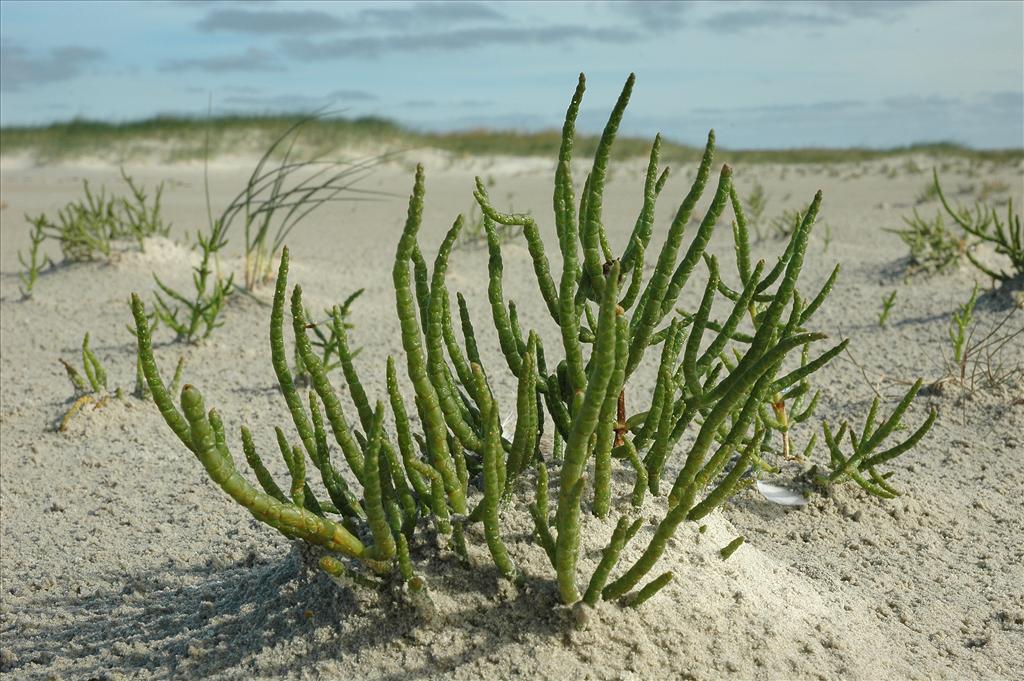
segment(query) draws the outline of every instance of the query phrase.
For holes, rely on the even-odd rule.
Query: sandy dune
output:
[[[6,157],[2,165],[0,276],[0,551],[0,665],[9,678],[346,678],[737,679],[1024,678],[1024,393],[1021,386],[969,394],[954,385],[921,396],[908,417],[916,425],[933,406],[940,417],[925,441],[894,466],[903,497],[887,503],[845,486],[794,511],[771,504],[750,488],[712,517],[703,535],[693,525],[680,530],[662,564],[676,572],[675,581],[638,611],[605,604],[579,629],[560,608],[544,553],[529,541],[529,517],[512,511],[502,517],[511,550],[529,577],[518,592],[499,582],[481,537],[473,536],[472,567],[447,556],[416,556],[433,589],[437,613],[425,622],[401,605],[338,587],[305,564],[301,551],[233,505],[174,438],[152,404],[131,397],[77,414],[64,434],[54,431],[73,394],[57,358],[73,360],[86,330],[114,385],[131,391],[136,367],[126,299],[133,290],[151,300],[153,271],[173,286],[187,287],[193,258],[184,235],[206,223],[201,165],[135,165],[127,169],[149,186],[166,179],[165,213],[174,225],[171,240],[150,240],[143,254],[130,249],[103,263],[56,267],[41,276],[32,300],[20,300],[16,253],[28,244],[25,213],[52,212],[80,194],[81,180],[118,187],[118,168],[100,162],[41,167]],[[905,246],[884,228],[898,227],[929,178],[897,160],[838,166],[755,166],[735,168],[742,194],[759,180],[769,194],[768,216],[806,204],[820,186],[826,194],[822,217],[812,242],[802,285],[812,292],[840,261],[843,274],[815,325],[835,337],[849,336],[858,366],[844,356],[822,371],[819,419],[861,421],[875,390],[893,400],[917,377],[942,378],[950,313],[970,295],[975,273],[969,269],[931,278],[904,279]],[[358,360],[370,395],[383,395],[385,357],[401,352],[389,272],[416,161],[424,160],[428,176],[422,243],[428,259],[457,213],[470,210],[474,174],[493,179],[493,200],[537,215],[552,246],[550,161],[513,159],[460,160],[434,153],[414,154],[379,169],[362,186],[393,193],[376,201],[338,204],[315,213],[290,238],[293,283],[302,283],[309,306],[318,310],[366,287],[354,308],[353,340],[364,349]],[[273,426],[289,422],[268,361],[266,287],[255,300],[238,294],[227,308],[224,327],[199,346],[174,345],[167,330],[157,332],[159,362],[166,373],[184,355],[187,376],[223,414],[238,457],[238,425],[249,423],[263,452],[273,452]],[[503,403],[515,390],[486,319],[486,251],[464,247],[451,258],[450,287],[467,295]],[[519,301],[523,319],[555,347],[558,335],[540,302],[525,245],[521,241],[505,247],[506,296]],[[641,206],[642,161],[617,165],[605,198],[605,225],[620,249]],[[1020,202],[1024,168],[952,161],[942,175],[948,188],[1000,179]],[[215,211],[242,186],[251,165],[236,159],[215,163],[209,172]],[[659,202],[655,244],[661,237],[695,169],[677,167]],[[986,292],[975,315],[985,329],[1010,312],[1008,297]],[[734,281],[729,226],[722,224],[710,247]],[[595,520],[582,561],[592,562],[612,526]],[[876,324],[882,296],[899,289],[888,326]],[[739,533],[748,541],[728,562],[717,551]],[[650,367],[631,384],[639,395],[654,385]],[[221,267],[238,270],[240,233]],[[781,243],[769,239],[756,246],[760,255],[775,255]],[[1009,361],[1024,362],[1024,342],[1006,348]],[[683,297],[692,306],[704,282],[695,280]],[[661,516],[656,502],[644,514]],[[918,206],[930,216],[936,203]]]

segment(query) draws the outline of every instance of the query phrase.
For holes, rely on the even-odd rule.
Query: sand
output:
[[[680,529],[658,569],[675,571],[676,580],[639,610],[606,603],[585,617],[559,606],[547,558],[529,540],[529,517],[510,509],[502,520],[511,552],[527,576],[519,589],[499,580],[478,530],[470,535],[472,566],[421,545],[413,556],[430,584],[435,612],[419,612],[392,594],[353,593],[309,567],[305,553],[234,506],[174,438],[151,403],[129,397],[77,413],[64,433],[55,430],[73,395],[58,358],[73,360],[86,330],[114,385],[132,391],[135,363],[126,297],[134,290],[151,300],[154,272],[173,286],[186,287],[194,259],[185,236],[205,223],[201,165],[138,163],[127,169],[148,185],[166,179],[165,213],[174,224],[171,237],[118,253],[108,262],[55,267],[41,277],[31,300],[20,300],[16,254],[28,244],[25,213],[51,212],[79,195],[81,179],[116,187],[118,168],[101,160],[37,167],[25,159],[3,158],[0,266],[0,669],[17,679],[227,678],[822,679],[1024,679],[1024,394],[1020,385],[970,391],[948,382],[921,395],[907,415],[913,425],[937,408],[939,420],[921,445],[892,465],[902,497],[884,502],[846,485],[799,508],[780,507],[749,488],[709,518],[703,535],[691,524]],[[969,295],[976,273],[967,267],[943,276],[905,278],[906,249],[886,228],[898,227],[928,178],[905,161],[930,169],[932,158],[831,166],[754,166],[735,169],[744,192],[760,180],[770,197],[768,216],[808,202],[818,187],[825,191],[823,223],[812,240],[802,288],[813,292],[839,261],[843,274],[814,327],[852,341],[852,358],[837,358],[816,380],[823,393],[816,421],[862,420],[876,389],[891,404],[918,375],[931,382],[944,377],[949,315]],[[551,234],[551,163],[543,159],[465,159],[415,152],[378,170],[362,186],[391,193],[377,201],[339,204],[315,213],[290,238],[293,283],[302,283],[309,306],[320,309],[365,286],[353,312],[353,341],[364,349],[358,360],[370,395],[382,395],[384,359],[400,352],[389,271],[416,160],[426,164],[428,194],[421,242],[429,259],[457,212],[471,209],[473,174],[491,179],[496,203],[531,210]],[[187,376],[224,415],[238,457],[237,426],[249,423],[263,452],[273,452],[273,425],[289,423],[271,368],[266,337],[270,289],[231,299],[221,328],[199,346],[173,344],[166,329],[157,333],[157,358],[166,373],[184,355]],[[485,315],[486,251],[464,247],[451,259],[449,287],[467,294],[502,403],[514,392]],[[520,302],[524,322],[557,347],[557,333],[539,302],[526,248],[520,241],[505,247],[506,295]],[[620,248],[640,206],[643,162],[617,165],[605,198],[605,225]],[[942,173],[949,188],[999,179],[1019,202],[1024,168],[950,161]],[[243,185],[249,159],[215,162],[210,175],[215,210]],[[694,169],[679,168],[663,193],[655,228],[660,240]],[[974,313],[982,328],[989,328],[1013,309],[1008,295],[985,290]],[[613,523],[591,519],[582,564],[591,566]],[[710,247],[735,282],[728,226],[721,225]],[[887,327],[876,324],[882,296],[899,290]],[[748,541],[726,562],[717,551],[739,534]],[[1005,362],[1024,362],[1024,341],[1004,348]],[[642,396],[654,383],[649,368],[629,388]],[[683,296],[691,307],[703,286],[700,272]],[[222,267],[238,271],[238,233]],[[766,240],[755,247],[759,255],[777,254],[780,242]],[[775,481],[789,486],[800,467],[794,463]],[[660,518],[660,502],[649,500],[643,516]],[[1022,327],[1020,311],[1007,328]],[[652,531],[647,523],[633,549]],[[934,202],[917,207],[930,216]]]

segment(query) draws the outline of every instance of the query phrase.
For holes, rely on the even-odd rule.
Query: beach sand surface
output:
[[[516,588],[498,577],[479,528],[469,531],[471,565],[422,543],[412,557],[429,584],[434,611],[417,610],[399,598],[343,588],[312,567],[305,551],[250,517],[209,480],[201,466],[170,432],[152,403],[131,397],[136,365],[127,300],[133,290],[152,304],[155,273],[170,286],[186,290],[197,258],[188,241],[207,221],[202,164],[133,163],[125,169],[148,187],[166,180],[163,208],[173,227],[170,237],[119,250],[108,261],[52,267],[42,274],[30,300],[19,294],[17,253],[29,245],[26,215],[51,214],[81,194],[82,181],[122,191],[117,166],[97,159],[38,167],[23,158],[2,159],[0,279],[0,669],[11,679],[261,678],[408,679],[1024,679],[1024,395],[1020,382],[996,389],[946,382],[923,392],[906,416],[913,428],[934,408],[939,418],[924,442],[890,466],[902,497],[887,502],[846,484],[798,509],[774,505],[750,487],[708,518],[703,534],[693,522],[682,526],[652,576],[671,569],[675,580],[640,609],[605,602],[588,614],[560,607],[548,558],[530,539],[532,524],[522,505],[511,504],[501,518],[506,541],[526,579]],[[938,203],[915,203],[937,159],[911,158],[838,165],[756,165],[734,169],[741,195],[760,181],[769,197],[766,218],[807,204],[820,187],[826,195],[800,287],[811,296],[839,262],[843,267],[834,291],[811,325],[835,338],[851,337],[851,349],[815,377],[821,396],[817,416],[794,434],[799,449],[820,421],[861,423],[876,392],[890,408],[919,375],[931,384],[947,374],[949,317],[978,280],[983,288],[974,314],[980,329],[990,329],[1013,310],[1013,300],[967,266],[935,277],[906,277],[906,248],[892,232],[914,208],[930,218]],[[551,216],[552,162],[538,159],[462,159],[434,152],[411,152],[378,168],[358,185],[378,193],[320,208],[290,234],[291,284],[301,284],[309,309],[321,310],[364,288],[352,309],[351,341],[362,349],[357,362],[371,399],[383,398],[386,356],[403,361],[390,270],[416,162],[424,162],[428,192],[420,243],[429,261],[458,212],[470,213],[474,175],[484,176],[496,206],[534,213],[551,254],[557,251]],[[186,376],[223,415],[236,460],[242,461],[238,427],[248,423],[267,464],[283,480],[272,427],[292,428],[271,367],[268,340],[270,284],[250,295],[232,295],[218,330],[197,346],[175,343],[167,328],[155,332],[157,361],[167,377],[183,356]],[[456,250],[449,265],[449,287],[466,295],[498,401],[509,412],[516,393],[488,317],[486,247],[470,244]],[[504,246],[504,295],[518,303],[523,327],[536,329],[549,349],[560,349],[559,336],[540,299],[525,243],[519,238]],[[61,433],[55,428],[72,403],[72,388],[58,359],[80,364],[79,347],[86,331],[114,386],[130,396],[83,408]],[[604,200],[604,223],[614,249],[621,250],[641,207],[644,161],[615,163]],[[951,160],[943,165],[943,184],[961,201],[985,181],[999,181],[1020,206],[1024,167]],[[609,520],[586,517],[580,575],[589,573],[627,500],[632,478],[623,472]],[[243,187],[253,159],[218,159],[209,168],[210,197],[215,214]],[[654,229],[657,249],[696,168],[677,167],[661,195]],[[730,228],[723,219],[708,249],[719,258],[726,281],[736,283]],[[630,411],[642,409],[654,383],[654,352],[629,386]],[[648,499],[641,513],[647,520],[624,556],[636,557],[664,512],[663,499]],[[242,234],[236,229],[219,267],[240,274]],[[700,267],[682,295],[681,305],[694,310],[707,277]],[[783,243],[769,237],[754,245],[755,257],[775,258]],[[886,327],[877,324],[882,297],[899,291]],[[1010,365],[1024,361],[1021,337],[1001,351]],[[747,542],[726,562],[717,551],[741,534]],[[791,463],[772,481],[789,486],[803,464]],[[1024,313],[1018,311],[1005,328],[1020,329]],[[684,438],[673,458],[676,468],[690,439]],[[828,461],[820,443],[811,461]],[[400,370],[407,401],[412,387]]]

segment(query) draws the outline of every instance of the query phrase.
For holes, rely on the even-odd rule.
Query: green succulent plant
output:
[[[754,469],[776,453],[765,445],[771,432],[788,432],[785,404],[809,393],[807,379],[844,349],[845,340],[812,358],[809,347],[827,337],[807,327],[830,291],[838,270],[811,299],[800,295],[798,283],[821,194],[799,215],[784,251],[773,264],[751,262],[748,234],[728,165],[721,167],[710,205],[685,249],[683,234],[712,175],[715,141],[710,133],[695,180],[675,213],[661,249],[650,253],[655,204],[669,173],[659,168],[660,136],[651,147],[642,207],[624,249],[616,256],[603,225],[603,204],[611,148],[635,81],[630,76],[609,118],[578,201],[571,172],[576,119],[586,84],[581,74],[563,128],[552,202],[561,269],[552,268],[538,222],[529,214],[503,213],[493,206],[481,179],[475,188],[487,238],[489,315],[507,368],[516,379],[514,433],[504,434],[493,379],[501,369],[482,363],[470,307],[457,293],[458,334],[445,273],[465,221],[456,218],[429,267],[418,244],[426,190],[422,166],[417,169],[405,226],[396,249],[392,277],[404,356],[386,361],[387,396],[371,401],[347,347],[347,329],[336,310],[333,324],[345,382],[358,417],[351,422],[310,339],[301,287],[293,288],[287,315],[289,253],[283,249],[270,321],[272,361],[299,443],[277,429],[279,447],[291,481],[284,491],[267,472],[246,428],[241,431],[243,450],[260,486],[256,486],[235,465],[218,411],[208,410],[197,387],[185,385],[178,406],[157,372],[144,305],[137,295],[133,300],[141,367],[164,420],[223,490],[258,519],[291,538],[302,539],[322,552],[320,566],[335,578],[354,585],[377,586],[395,579],[422,600],[426,585],[412,563],[409,550],[429,523],[459,555],[467,556],[465,527],[479,523],[496,569],[510,581],[523,576],[505,542],[501,513],[508,504],[523,504],[534,519],[534,538],[548,556],[561,601],[567,605],[612,600],[641,604],[672,580],[669,572],[645,582],[682,522],[701,520],[751,481]],[[521,228],[530,255],[541,302],[559,331],[560,348],[546,347],[535,330],[523,330],[516,303],[504,295],[501,226]],[[733,229],[739,284],[730,287],[707,248],[715,226],[731,202],[737,214]],[[616,527],[594,570],[581,575],[579,554],[589,515],[604,517],[617,514]],[[661,499],[662,515],[635,560],[622,558],[643,523],[637,511],[649,492]],[[288,363],[284,328],[289,315],[297,351],[313,389],[301,396]],[[706,271],[699,309],[675,314],[680,295],[698,271]],[[630,380],[647,361],[658,369],[654,391],[629,391]],[[398,382],[399,365],[412,383],[419,428],[415,429]],[[613,483],[617,467],[634,483],[624,496]],[[729,313],[722,321],[710,318],[717,298]],[[551,429],[552,452],[541,446],[541,434]],[[803,357],[793,369],[786,361],[796,351]],[[645,278],[645,260],[655,260],[652,274]],[[340,451],[347,476],[335,466]],[[395,428],[385,427],[388,405]],[[691,445],[677,447],[686,432]]]
[[[87,181],[83,182],[84,198],[67,204],[57,211],[55,220],[44,214],[25,218],[31,225],[29,252],[26,256],[18,252],[18,258],[25,272],[19,275],[23,298],[29,298],[41,271],[54,262],[40,250],[45,241],[52,240],[59,244],[65,262],[78,262],[110,257],[115,243],[119,241],[135,241],[141,250],[146,238],[153,236],[167,236],[171,227],[161,216],[161,200],[164,184],[157,185],[152,201],[142,185],[138,184],[121,168],[121,176],[131,192],[131,198],[112,194],[108,196],[105,190],[93,191]]]
[[[1009,262],[1010,270],[988,266],[977,259],[970,249],[965,250],[965,255],[976,268],[993,279],[1005,283],[1014,283],[1019,287],[1024,281],[1024,232],[1021,227],[1021,218],[1019,213],[1014,213],[1012,200],[1008,201],[1005,220],[1001,218],[998,209],[985,203],[984,198],[987,194],[971,208],[950,205],[940,185],[937,170],[932,170],[935,189],[942,206],[949,217],[968,235],[975,238],[977,243],[988,243],[995,252]]]

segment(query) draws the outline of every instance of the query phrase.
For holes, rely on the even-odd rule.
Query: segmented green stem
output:
[[[381,438],[384,409],[383,404],[378,401],[374,414],[365,459],[363,505],[366,511],[368,524],[374,539],[374,545],[371,554],[375,560],[389,560],[395,555],[396,547],[384,508],[382,489],[382,480],[384,473],[380,468],[381,448]]]
[[[307,452],[312,457],[315,452],[315,442],[312,427],[305,413],[302,399],[295,387],[293,378],[289,368],[283,333],[289,261],[289,250],[284,247],[279,267],[271,313],[270,332],[270,340],[272,364],[295,427]],[[305,332],[303,327],[302,336]]]
[[[673,573],[670,571],[662,574],[644,586],[633,596],[629,600],[628,606],[635,608],[640,606],[652,597],[668,584],[673,579]]]
[[[491,400],[483,410],[486,426],[483,467],[484,496],[483,501],[483,518],[485,539],[492,557],[499,570],[508,580],[515,581],[519,578],[518,571],[508,554],[501,536],[499,514],[499,504],[504,491],[503,482],[501,470],[505,467],[504,454],[501,442],[501,424],[496,404]],[[480,392],[488,389],[485,384]],[[482,373],[479,380],[484,381]]]
[[[611,375],[596,429],[594,496],[594,514],[600,517],[605,517],[609,510],[611,494],[611,453],[613,445],[613,435],[617,428],[617,410],[624,388],[625,370],[629,346],[628,323],[623,314],[617,314],[616,319],[616,344],[614,362],[614,369]]]
[[[321,361],[314,351],[305,331],[306,323],[302,301],[302,290],[300,286],[294,286],[291,304],[292,320],[296,346],[303,363],[310,376],[311,382],[323,405],[335,439],[340,446],[347,463],[359,481],[365,484],[363,480],[364,457],[359,445],[353,437],[340,401],[327,376]],[[310,437],[312,446],[315,453],[315,436],[310,428]],[[297,408],[299,414],[305,419],[300,402]],[[287,371],[286,362],[283,369]]]
[[[580,598],[575,581],[575,568],[578,550],[578,535],[579,497],[582,493],[582,486],[578,484],[585,465],[591,437],[594,433],[615,363],[617,316],[622,312],[616,308],[620,264],[614,263],[610,269],[604,291],[599,317],[597,337],[591,362],[591,370],[585,393],[575,414],[560,475],[560,487],[557,517],[558,535],[556,544],[559,588],[564,603],[571,604]]]
[[[427,317],[425,324],[428,371],[431,383],[435,389],[440,407],[448,426],[465,447],[473,451],[481,451],[483,447],[481,439],[463,417],[450,377],[444,354],[444,323],[443,318],[447,313],[447,304],[448,296],[445,281],[449,256],[463,225],[461,214],[446,235],[435,259]]]
[[[466,512],[465,497],[459,484],[447,441],[447,428],[435,388],[430,381],[420,335],[420,328],[416,318],[417,309],[413,299],[407,263],[418,250],[415,239],[422,219],[424,192],[423,167],[418,165],[413,193],[410,199],[407,220],[397,249],[393,273],[397,311],[401,327],[403,347],[407,358],[408,374],[414,386],[427,440],[428,447],[434,466],[442,477],[445,489],[455,511],[461,514]]]
[[[623,516],[618,519],[616,527],[608,544],[602,552],[602,557],[592,576],[582,600],[590,606],[595,606],[612,570],[617,563],[619,556],[627,541],[627,536],[632,536],[642,523],[642,519],[638,518],[631,524],[628,517]]]
[[[672,278],[671,271],[675,261],[685,228],[707,182],[714,152],[714,134],[712,130],[709,135],[703,157],[694,182],[689,192],[682,202],[670,227],[656,266],[638,304],[638,308],[631,321],[632,340],[627,368],[627,377],[631,375],[639,364],[654,328],[663,316],[662,303]],[[722,171],[725,175],[727,166]]]
[[[167,424],[183,444],[194,453],[189,423],[175,405],[173,399],[165,387],[158,370],[153,353],[150,327],[142,300],[137,294],[133,293],[131,299],[132,314],[134,318],[139,360],[154,401]]]
[[[322,546],[328,550],[359,558],[364,555],[365,548],[359,540],[340,525],[297,506],[282,503],[268,494],[261,492],[250,484],[239,474],[229,456],[217,449],[213,429],[206,415],[202,395],[193,387],[187,384],[182,390],[181,405],[190,428],[190,438],[194,445],[194,451],[213,481],[238,503],[247,509],[259,520],[275,528],[299,537],[312,544]]]

